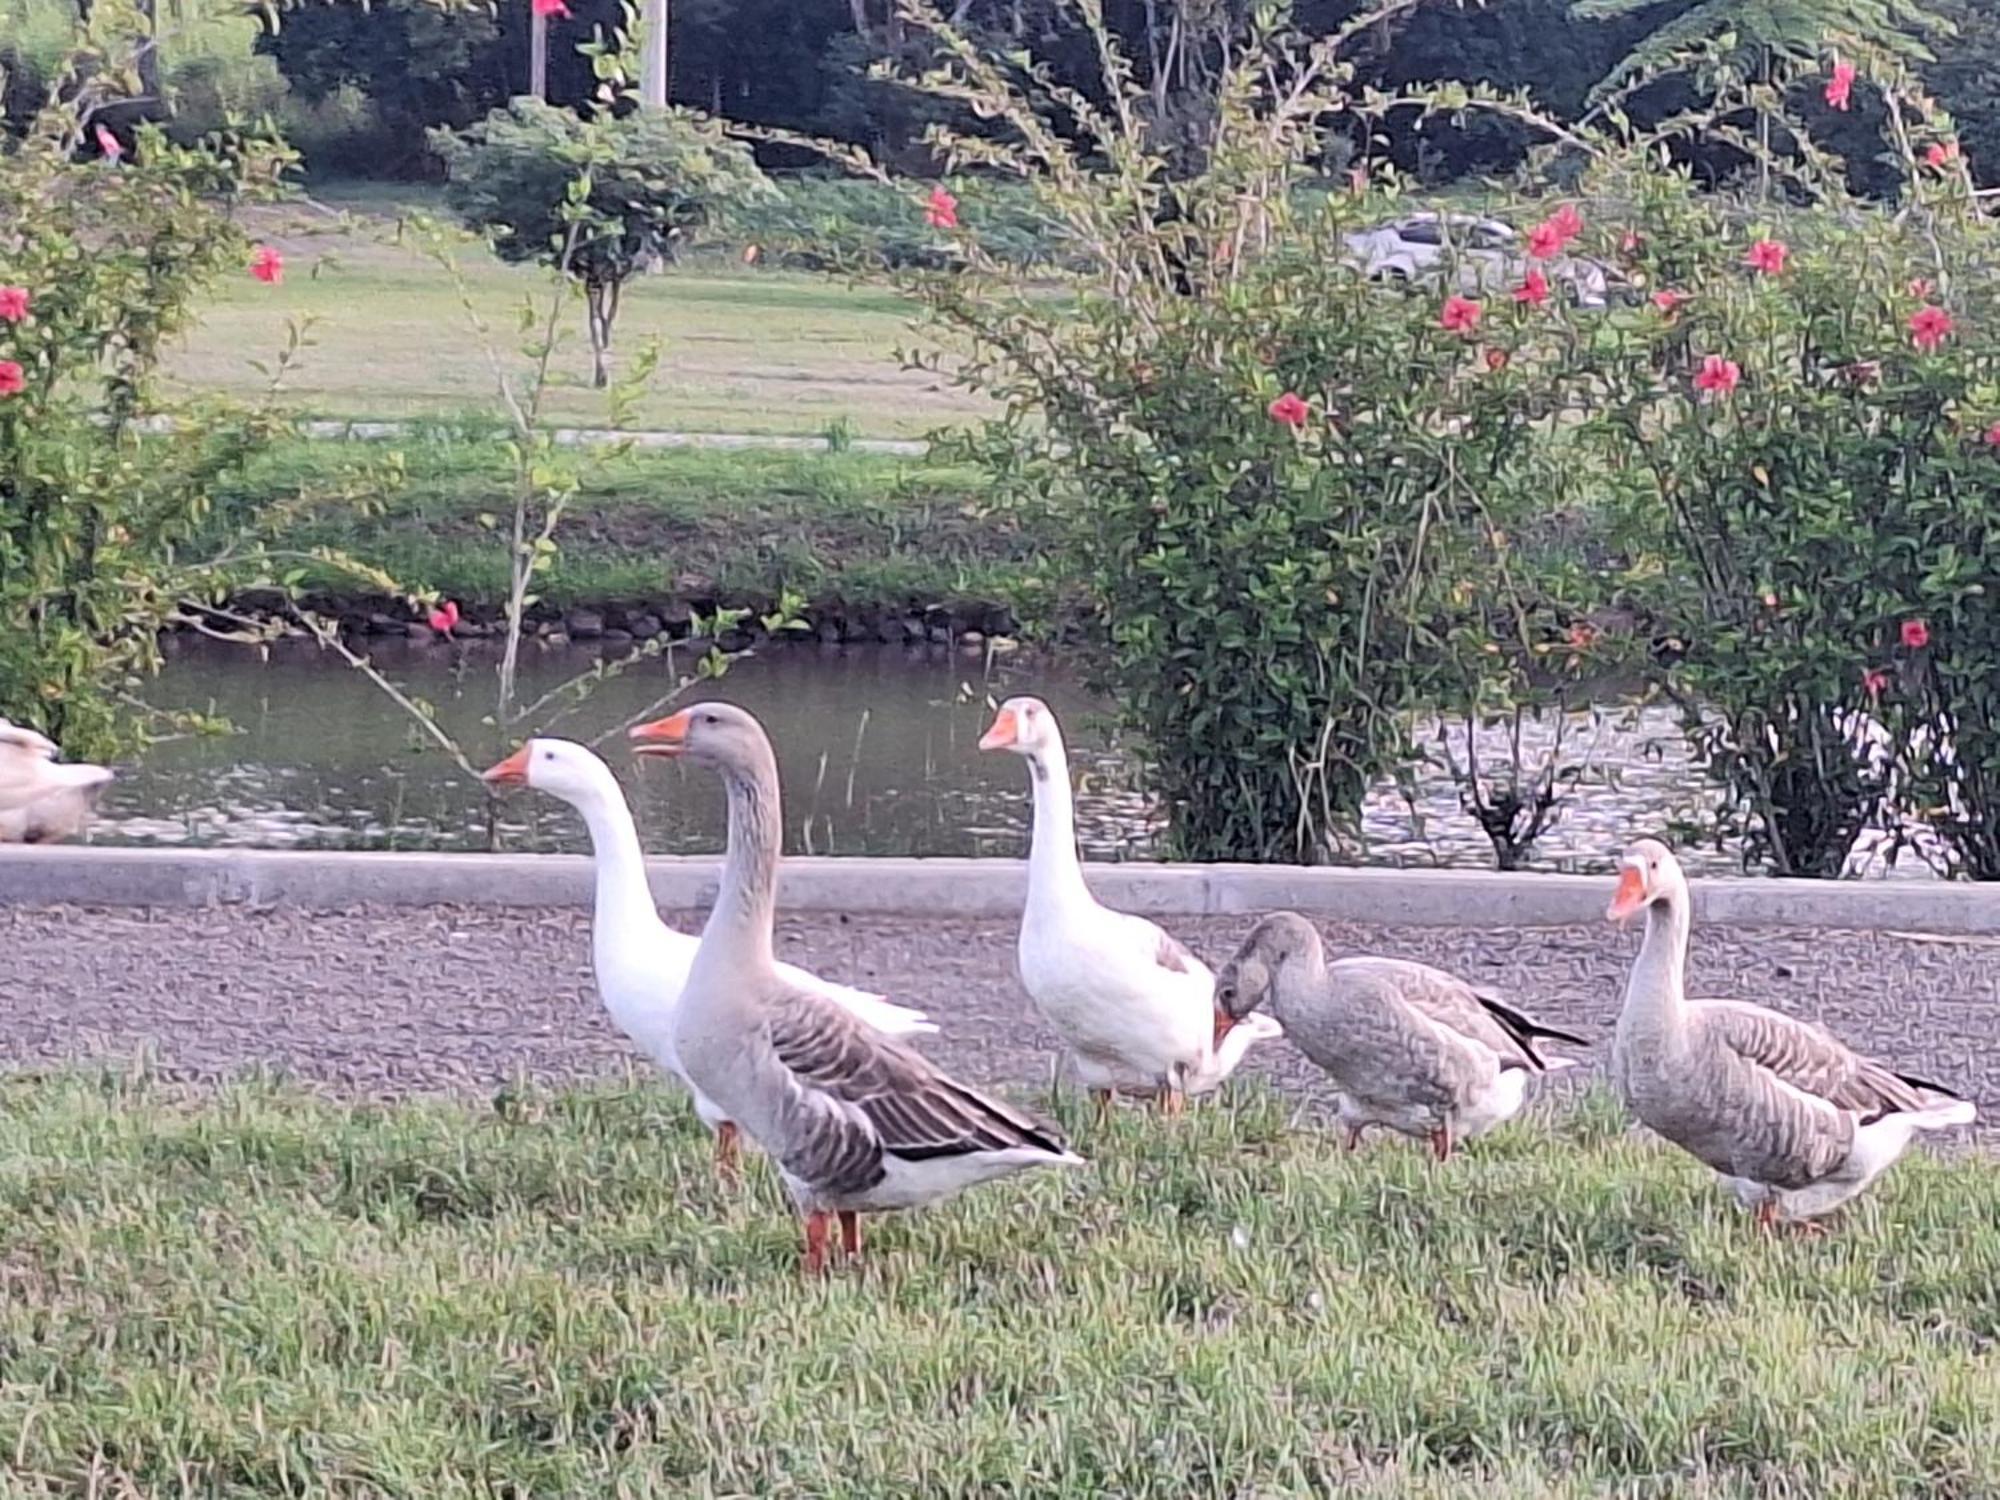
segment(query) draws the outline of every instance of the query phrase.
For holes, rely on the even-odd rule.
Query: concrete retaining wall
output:
[[[535,907],[587,904],[591,888],[590,861],[578,856],[11,847],[0,850],[0,905],[198,907],[220,903],[289,904],[322,910],[364,904]],[[1613,884],[1609,877],[1268,866],[1117,864],[1090,866],[1092,889],[1113,906],[1157,916],[1248,913],[1287,908],[1320,917],[1392,925],[1493,927],[1561,925],[1601,921]],[[1696,882],[1697,919],[1719,925],[1906,931],[1951,935],[2000,934],[2000,887],[1925,881],[1850,883],[1725,879]],[[785,863],[780,902],[792,909],[917,916],[1007,916],[1019,912],[1025,888],[1025,864],[1014,860],[794,858]],[[713,899],[720,862],[704,858],[658,858],[649,865],[655,896],[667,910],[700,909]]]

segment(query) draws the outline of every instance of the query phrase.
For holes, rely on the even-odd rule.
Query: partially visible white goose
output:
[[[1216,998],[1221,1015],[1254,1020],[1261,1005],[1274,1011],[1292,1042],[1331,1077],[1350,1150],[1370,1125],[1428,1140],[1440,1162],[1449,1158],[1455,1142],[1480,1136],[1520,1112],[1531,1078],[1574,1065],[1567,1059],[1543,1057],[1536,1044],[1546,1039],[1587,1046],[1584,1039],[1536,1021],[1491,994],[1433,966],[1405,960],[1360,955],[1328,962],[1318,930],[1297,913],[1279,912],[1262,918],[1219,975]]]
[[[564,800],[583,816],[591,842],[596,876],[592,932],[593,970],[600,996],[616,1026],[661,1067],[688,1084],[672,1043],[673,1021],[700,939],[672,928],[659,916],[646,877],[643,853],[627,801],[610,768],[585,746],[561,739],[534,738],[483,774],[489,785],[526,785]],[[893,1035],[937,1031],[923,1013],[889,1002],[881,996],[824,980],[787,964],[778,966],[788,982],[835,1002],[874,1028]],[[732,1171],[737,1158],[737,1125],[689,1082],[697,1115],[715,1132],[718,1169]]]
[[[1645,911],[1645,936],[1630,977],[1611,1055],[1613,1084],[1642,1123],[1713,1168],[1766,1228],[1781,1220],[1802,1225],[1856,1197],[1905,1152],[1915,1134],[1973,1122],[1976,1106],[1940,1085],[1900,1072],[1851,1050],[1823,1028],[1747,1002],[1687,999],[1683,980],[1691,921],[1688,886],[1678,862],[1663,843],[1646,838],[1626,851],[1608,917],[1619,922]]]
[[[41,734],[0,717],[0,842],[37,843],[56,841],[80,833],[90,820],[98,792],[113,779],[113,772],[102,766],[57,761],[57,746]]]
[[[1085,884],[1075,839],[1073,796],[1065,747],[1053,712],[1037,697],[1014,697],[1001,705],[979,748],[1011,751],[1026,759],[1031,777],[1033,816],[1027,896],[1017,948],[1022,986],[1072,1054],[1080,1080],[1105,1107],[1114,1091],[1157,1093],[1168,1113],[1178,1113],[1186,1095],[1218,1087],[1263,1031],[1246,1036],[1225,1051],[1218,1047],[1229,1027],[1218,1024],[1212,973],[1193,953],[1151,921],[1104,907]]]
[[[772,957],[781,820],[779,783],[772,749],[759,721],[733,704],[705,703],[631,731],[640,754],[685,755],[720,772],[728,795],[728,846],[721,886],[674,1018],[672,1043],[694,1087],[715,1101],[769,1153],[806,1218],[805,1267],[814,1273],[826,1267],[830,1216],[840,1220],[842,1248],[850,1257],[860,1254],[859,1213],[918,1206],[1038,1165],[1081,1165],[1053,1128],[942,1074],[911,1047],[862,1025],[850,1012],[787,976]]]

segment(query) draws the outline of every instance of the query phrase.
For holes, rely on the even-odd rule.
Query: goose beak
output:
[[[1620,923],[1638,912],[1646,904],[1647,894],[1645,880],[1640,870],[1630,865],[1621,870],[1619,884],[1607,911],[1607,919]]]
[[[490,786],[525,786],[529,784],[529,747],[524,744],[514,752],[482,773],[481,779]]]
[[[1018,743],[1019,731],[1017,716],[1013,710],[1004,707],[999,710],[993,723],[979,741],[978,748],[983,751],[1011,748]]]
[[[629,732],[635,755],[675,756],[685,751],[687,733],[691,718],[691,710],[683,710],[665,718],[635,726]]]
[[[1238,1019],[1218,1007],[1214,1015],[1214,1027],[1211,1047],[1219,1047],[1227,1035],[1238,1023]]]

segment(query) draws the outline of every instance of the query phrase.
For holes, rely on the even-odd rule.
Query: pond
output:
[[[1016,758],[976,750],[994,701],[1020,691],[1046,697],[1062,719],[1076,765],[1079,837],[1092,859],[1153,858],[1160,828],[1111,736],[1104,705],[1045,658],[972,654],[946,647],[793,645],[756,655],[691,695],[732,697],[764,719],[780,752],[790,852],[844,855],[1017,855],[1025,852],[1030,814],[1025,771]],[[92,836],[98,843],[481,850],[495,831],[502,848],[584,850],[581,822],[555,800],[519,791],[497,802],[415,734],[408,720],[362,675],[304,643],[282,643],[265,662],[239,649],[181,642],[149,698],[161,707],[220,714],[234,732],[161,742],[119,775]],[[1617,707],[1567,719],[1564,759],[1593,768],[1533,860],[1537,869],[1606,870],[1624,842],[1697,812],[1705,794],[1668,711]],[[604,683],[561,733],[600,745],[632,799],[647,847],[663,854],[715,852],[724,827],[719,789],[708,774],[670,764],[635,765],[622,746],[622,728],[672,687],[671,671],[655,662]],[[1440,765],[1420,774],[1413,805],[1387,785],[1370,798],[1360,859],[1374,864],[1490,867],[1492,850]],[[429,702],[478,765],[504,750],[489,725],[497,656],[489,647],[423,646],[396,641],[371,644],[375,662],[411,695]],[[522,674],[526,701],[597,659],[584,648],[530,649]],[[1713,874],[1734,871],[1734,857],[1711,849],[1690,851],[1690,863]],[[1481,756],[1497,765],[1507,737],[1497,729],[1481,736]],[[1551,726],[1529,725],[1528,744],[1546,750]]]

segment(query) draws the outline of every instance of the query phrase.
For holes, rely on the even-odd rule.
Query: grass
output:
[[[168,367],[183,388],[248,398],[263,394],[268,380],[251,362],[276,357],[289,319],[315,320],[302,368],[287,381],[288,402],[305,415],[363,419],[434,417],[498,405],[485,346],[468,322],[451,277],[407,242],[396,243],[397,216],[412,207],[435,211],[433,202],[353,193],[330,195],[346,221],[294,210],[264,212],[254,230],[287,254],[287,274],[276,289],[244,276],[226,280]],[[614,337],[629,355],[657,336],[664,358],[627,423],[638,428],[816,435],[844,421],[859,436],[911,436],[981,415],[983,403],[928,374],[899,369],[894,351],[909,342],[908,307],[887,291],[853,287],[827,278],[707,263],[638,279],[628,290]],[[516,327],[523,298],[547,298],[547,272],[503,265],[475,241],[459,253],[472,301],[512,365],[524,369]],[[591,388],[581,302],[570,311],[546,415],[557,424],[608,425],[606,396]]]
[[[855,453],[662,450],[614,456],[585,452],[573,456],[584,482],[558,533],[560,551],[537,591],[554,604],[658,601],[707,591],[722,599],[770,601],[789,585],[815,602],[900,611],[916,603],[1014,600],[1032,577],[1039,547],[1016,523],[980,504],[978,474],[924,461]],[[499,444],[438,425],[390,446],[295,442],[267,454],[235,485],[236,496],[263,499],[325,489],[343,469],[379,467],[390,452],[402,455],[402,480],[373,494],[374,506],[330,511],[287,538],[293,547],[334,546],[381,566],[408,586],[436,588],[461,601],[497,604],[506,593],[510,466]]]
[[[1074,1121],[1092,1167],[989,1187],[932,1212],[877,1221],[867,1272],[805,1285],[796,1272],[796,1231],[762,1165],[733,1193],[710,1179],[705,1141],[679,1102],[649,1085],[505,1094],[491,1104],[340,1105],[253,1082],[204,1096],[129,1077],[62,1075],[0,1085],[0,1489],[9,1495],[970,1495],[1602,1494],[1863,1496],[1992,1494],[2000,1484],[2000,1187],[1986,1159],[1910,1160],[1825,1242],[1764,1241],[1691,1162],[1629,1136],[1604,1100],[1505,1130],[1441,1171],[1393,1142],[1350,1157],[1255,1093],[1171,1124],[1133,1111],[1103,1129]]]

